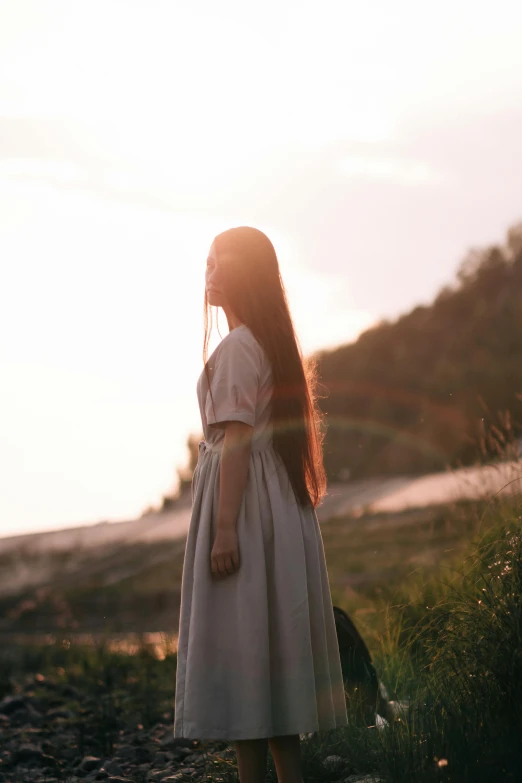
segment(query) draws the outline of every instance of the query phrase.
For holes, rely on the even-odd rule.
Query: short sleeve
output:
[[[208,392],[205,407],[207,425],[218,425],[227,421],[240,421],[254,427],[261,367],[261,359],[257,346],[253,345],[242,335],[230,339],[226,338],[219,347],[211,377],[211,385],[212,397]]]

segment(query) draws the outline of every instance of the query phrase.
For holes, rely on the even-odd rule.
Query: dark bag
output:
[[[369,651],[362,637],[353,622],[344,610],[337,606],[333,607],[340,657],[348,709],[357,718],[361,720],[367,725],[375,725],[376,713],[389,720],[390,714],[388,702],[388,695],[384,686],[379,680]]]

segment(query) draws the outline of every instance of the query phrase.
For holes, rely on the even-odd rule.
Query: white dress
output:
[[[205,440],[201,441],[198,461],[192,480],[192,513],[185,550],[182,580],[175,701],[174,736],[201,739],[251,739],[328,730],[347,725],[346,705],[336,631],[322,538],[315,511],[298,505],[283,462],[272,445],[272,429],[269,422],[272,375],[269,359],[249,328],[243,324],[228,333],[208,360],[215,410],[212,405],[204,370],[198,379],[197,391]],[[216,531],[219,492],[220,454],[225,428],[209,425],[232,420],[242,421],[254,427],[248,478],[238,517],[239,569],[230,576],[214,578],[210,558]]]

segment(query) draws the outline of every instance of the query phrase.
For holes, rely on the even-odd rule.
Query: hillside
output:
[[[479,455],[490,460],[522,431],[522,222],[508,230],[505,245],[471,250],[459,268],[454,285],[445,287],[430,305],[417,307],[394,322],[384,322],[364,332],[355,343],[316,354],[321,382],[321,409],[326,414],[325,465],[330,481],[386,474],[422,473],[473,462]],[[485,439],[484,431],[492,433]]]

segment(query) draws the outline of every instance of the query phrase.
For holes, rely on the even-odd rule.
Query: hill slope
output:
[[[521,432],[522,368],[522,227],[521,223],[508,230],[506,245],[471,251],[458,270],[455,286],[443,288],[431,306],[419,306],[393,323],[385,322],[363,333],[355,343],[317,354],[319,376],[329,395],[320,401],[328,427],[325,443],[325,464],[330,480],[354,477],[402,473],[420,473],[469,463],[481,453],[491,459],[498,448],[505,449],[504,439],[511,439]],[[488,439],[482,435],[486,430],[494,433]]]

